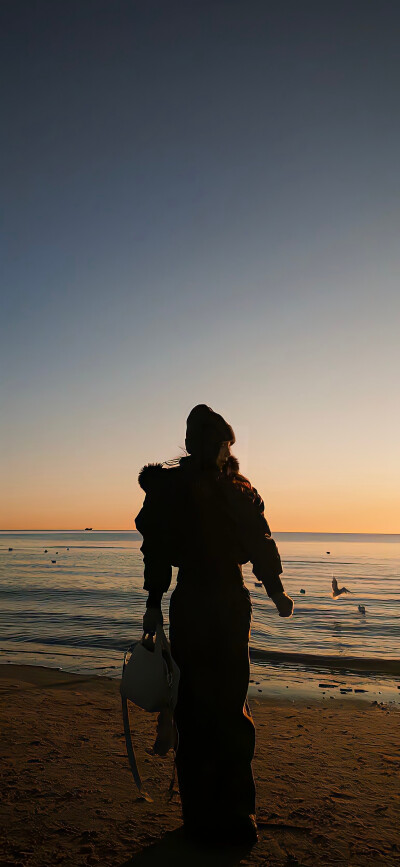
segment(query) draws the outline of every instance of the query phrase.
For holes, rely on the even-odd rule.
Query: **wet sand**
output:
[[[2,756],[2,792],[0,865],[32,867],[96,865],[119,867],[150,865],[258,865],[397,865],[400,861],[400,710],[398,706],[363,702],[348,697],[320,702],[254,697],[250,700],[258,734],[254,767],[258,798],[259,844],[248,853],[237,849],[201,850],[186,842],[182,834],[178,794],[168,804],[167,791],[172,769],[172,758],[159,759],[149,754],[155,734],[155,717],[135,709],[131,719],[137,755],[147,791],[155,797],[152,805],[138,798],[126,757],[119,693],[119,681],[81,676],[34,666],[0,665]]]

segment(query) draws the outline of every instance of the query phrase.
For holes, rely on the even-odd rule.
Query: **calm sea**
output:
[[[143,572],[140,550],[141,538],[137,532],[0,532],[0,660],[54,666],[74,671],[116,676],[120,673],[123,649],[141,636],[141,624],[146,595],[142,590]],[[310,654],[317,659],[321,655],[348,657],[350,672],[352,656],[385,660],[400,658],[400,536],[336,534],[279,533],[275,535],[282,558],[285,588],[295,600],[295,616],[289,620],[279,618],[263,587],[256,587],[250,566],[244,567],[244,577],[253,599],[253,619],[251,647],[259,661],[271,651],[278,651],[283,665],[292,652]],[[352,592],[335,600],[330,596],[332,575]],[[168,594],[165,598],[164,613],[168,616]],[[359,605],[365,606],[365,615],[358,610]]]

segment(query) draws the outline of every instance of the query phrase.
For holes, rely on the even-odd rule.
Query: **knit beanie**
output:
[[[204,404],[199,404],[192,409],[187,419],[186,438],[185,443],[187,451],[193,455],[201,454],[205,446],[217,445],[227,441],[231,443],[235,443],[235,436],[232,427],[225,421],[223,417]]]

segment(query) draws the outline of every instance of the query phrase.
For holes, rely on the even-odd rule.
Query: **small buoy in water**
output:
[[[48,549],[44,549],[44,553],[47,553],[48,551]]]
[[[54,560],[50,561],[54,564],[56,563],[56,560]]]
[[[56,551],[55,553],[58,554],[60,552]]]
[[[261,587],[263,586],[262,582],[255,582],[255,586],[257,587]]]
[[[8,549],[9,553],[11,551],[13,551],[13,549],[14,548],[10,547]]]
[[[300,593],[303,594],[305,594],[306,593],[305,589],[300,589]]]
[[[329,556],[330,552],[331,551],[326,551],[326,555],[327,553]]]
[[[359,606],[358,604],[358,610],[361,614],[365,615],[366,611],[365,606],[360,604]]]
[[[69,547],[68,546],[67,551],[69,551]]]

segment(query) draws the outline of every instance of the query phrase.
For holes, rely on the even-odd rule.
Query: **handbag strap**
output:
[[[121,695],[122,703],[122,710],[124,730],[128,758],[133,778],[141,796],[145,800],[149,803],[153,803],[153,799],[144,791],[136,760],[135,754],[132,742],[127,701],[125,696]],[[123,674],[126,664],[126,654],[125,654],[123,666]]]
[[[134,781],[142,798],[149,803],[153,803],[153,799],[148,793],[144,791],[140,774],[137,763],[132,741],[127,700],[125,696],[121,694],[123,722],[127,753],[130,767]],[[172,659],[169,645],[163,628],[159,636],[163,656],[167,664],[170,690],[170,702],[172,698],[171,686],[172,676]],[[176,750],[174,750],[174,760],[172,777],[168,788],[169,800],[172,799],[175,780],[175,762]],[[135,645],[131,645],[124,655],[122,676],[124,673],[127,655]]]

